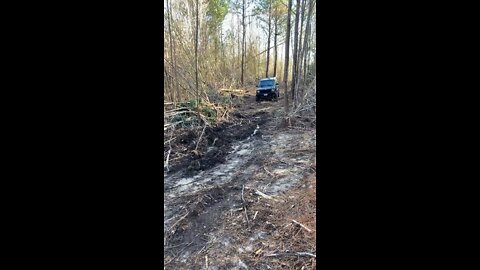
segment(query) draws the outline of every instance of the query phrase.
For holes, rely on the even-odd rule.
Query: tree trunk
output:
[[[245,15],[245,0],[243,0],[242,11],[242,19],[243,33],[242,46],[242,50],[241,69],[241,86],[245,85],[244,84],[244,71],[245,53],[245,38],[246,34]]]
[[[237,59],[238,57],[238,61],[241,65],[242,52],[241,43],[241,20],[239,15],[237,15],[238,28],[237,29],[237,40],[238,50],[238,54]],[[236,66],[237,70],[238,73],[238,66]]]
[[[305,16],[305,12],[306,0],[302,0],[301,13],[301,19],[299,31],[299,35],[300,35],[298,40],[299,44],[299,52],[297,56],[298,60],[297,61],[297,76],[296,89],[297,97],[300,96],[300,98],[303,94],[303,87],[300,87],[300,80],[302,72],[303,57],[304,51],[304,42],[302,42],[302,36],[305,40],[305,35],[302,35],[303,33],[303,28]]]
[[[303,67],[304,65],[304,70],[303,77],[305,81],[306,79],[308,59],[309,45],[308,40],[310,39],[311,23],[311,21],[310,23],[313,7],[313,0],[310,0],[309,2],[308,13],[306,23],[307,21],[305,37],[304,42],[304,58],[303,63],[304,61]]]
[[[292,82],[292,90],[291,88],[292,93],[292,97],[293,107],[296,108],[296,91],[295,93],[296,85],[297,72],[297,68],[298,40],[298,27],[300,11],[300,0],[297,0],[296,3],[295,25],[294,28],[294,41],[293,62],[293,68],[292,75],[293,73]]]
[[[280,63],[278,66],[279,72],[278,71],[279,77],[279,81],[283,82],[283,67]],[[282,53],[281,55],[281,50],[280,53],[279,57],[280,59],[284,59]]]
[[[196,22],[195,41],[195,75],[196,79],[195,81],[197,105],[199,104],[200,100],[199,90],[198,85],[198,49],[199,29],[199,8],[198,1],[200,0],[196,0]]]
[[[173,82],[172,97],[172,101],[175,107],[175,105],[178,98],[178,94],[177,93],[178,91],[176,69],[176,64],[175,66],[176,61],[175,57],[173,40],[172,36],[171,25],[172,22],[171,17],[171,6],[169,2],[169,0],[166,1],[167,8],[168,30],[169,34],[170,52],[171,61],[173,66],[172,68],[173,72]]]
[[[276,77],[277,63],[277,38],[278,32],[277,27],[278,23],[278,19],[279,18],[275,17],[274,22],[274,29],[275,27],[274,34],[274,66],[273,77]]]
[[[269,63],[270,57],[270,48],[271,30],[271,0],[269,0],[269,5],[268,28],[268,32],[267,49],[267,56],[266,69],[266,73],[265,77],[267,78],[269,77],[268,73],[269,71],[269,67],[270,61]]]
[[[286,37],[285,46],[285,59],[284,76],[283,81],[284,79],[285,91],[284,95],[285,99],[285,111],[288,115],[289,110],[288,89],[288,75],[289,59],[289,55],[290,35],[290,25],[291,15],[292,1],[294,0],[288,0],[288,4],[287,23]]]
[[[258,72],[256,75],[257,76],[260,78],[261,76],[261,57],[259,54],[257,58],[258,62],[257,66]],[[258,50],[262,49],[261,48],[261,45],[259,39],[258,41]]]

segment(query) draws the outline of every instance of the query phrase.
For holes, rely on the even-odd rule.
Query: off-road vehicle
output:
[[[279,96],[279,89],[277,79],[274,77],[269,78],[261,79],[258,84],[256,90],[256,101],[258,102],[263,99],[273,100],[277,101]]]

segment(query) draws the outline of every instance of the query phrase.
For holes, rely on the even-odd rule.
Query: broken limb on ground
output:
[[[284,119],[282,102],[264,102],[257,104],[254,95],[247,94],[238,108],[230,114],[229,119],[216,125],[199,125],[195,128],[179,128],[165,147],[169,155],[169,165],[165,170],[164,195],[164,269],[316,269],[316,167],[315,160],[316,140],[315,123],[311,117],[290,116],[291,126],[279,127]]]

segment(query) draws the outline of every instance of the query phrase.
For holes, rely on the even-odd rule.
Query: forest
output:
[[[164,113],[164,269],[316,269],[316,68],[317,60],[316,41],[316,0],[164,0]],[[270,83],[261,84],[262,80]]]
[[[259,78],[276,77],[281,83],[285,98],[285,107],[295,106],[300,99],[304,86],[315,80],[316,63],[315,0],[298,0],[294,1],[278,0],[212,0],[205,1],[198,0],[164,0],[164,56],[164,99],[167,104],[196,100],[209,101],[211,96],[215,96],[220,89],[235,89],[255,85]]]

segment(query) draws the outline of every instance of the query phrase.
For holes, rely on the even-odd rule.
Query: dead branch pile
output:
[[[225,105],[213,103],[207,101],[203,101],[197,106],[191,106],[190,103],[177,105],[177,107],[164,112],[164,131],[174,128],[176,126],[180,125],[183,127],[187,126],[210,125],[216,122],[220,122],[228,118],[228,114],[233,110],[228,104]]]
[[[210,127],[216,124],[229,120],[230,113],[234,111],[236,103],[232,102],[232,97],[227,97],[223,99],[212,96],[212,99],[204,100],[200,102],[192,101],[174,104],[172,103],[165,103],[164,118],[164,169],[169,172],[169,163],[173,160],[181,158],[181,151],[175,148],[173,143],[176,139],[189,132],[194,131],[197,135],[197,139],[194,139],[196,146],[194,150],[196,150],[201,141],[205,139],[203,135],[206,127]],[[199,130],[203,132],[196,132]],[[239,90],[234,91],[238,91],[243,92]]]
[[[308,84],[304,86],[303,93],[303,95],[299,97],[298,106],[288,114],[290,117],[297,116],[301,116],[306,115],[315,117],[316,109],[316,75]]]
[[[287,115],[283,114],[283,119],[280,125],[283,126],[288,125],[289,127],[302,126],[305,128],[311,128],[316,126],[316,76],[314,76],[309,82],[302,85],[301,91],[298,97],[297,106],[293,108]]]

